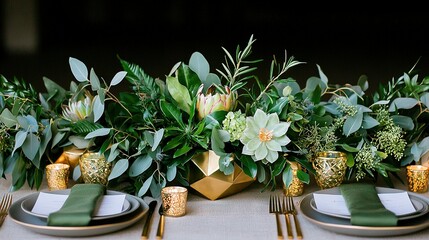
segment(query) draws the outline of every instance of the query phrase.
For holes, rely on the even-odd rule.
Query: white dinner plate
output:
[[[106,215],[94,216],[93,215],[92,220],[99,220],[111,218],[125,215],[130,213],[138,209],[138,204],[135,204],[131,205],[130,201],[134,201],[135,202],[136,200],[128,196],[125,197],[125,198],[123,207],[121,212],[114,214]],[[29,196],[24,200],[22,201],[21,206],[24,212],[28,213],[28,214],[47,219],[48,215],[33,212],[32,210],[38,198],[39,193],[36,193]],[[70,191],[69,189],[65,190],[56,191],[48,192],[51,194],[55,194],[68,195]],[[123,193],[113,191],[109,191],[106,195],[110,195],[125,194]],[[133,208],[130,207],[133,206]]]
[[[412,203],[415,209],[415,212],[402,215],[398,215],[398,220],[405,220],[415,218],[424,215],[429,212],[429,204],[425,201],[421,199],[411,195],[412,196],[409,196]],[[330,216],[347,219],[350,219],[351,217],[348,213],[348,215],[331,212],[322,210],[317,208],[315,198],[314,200],[314,196],[310,201],[310,206],[316,211],[323,214]]]
[[[31,194],[18,200],[12,204],[9,210],[9,215],[12,221],[30,230],[41,234],[64,237],[85,237],[106,234],[120,230],[130,226],[144,217],[147,213],[149,208],[147,204],[140,198],[127,194],[126,197],[136,201],[130,201],[131,209],[137,206],[137,209],[131,213],[123,216],[91,221],[89,226],[47,226],[47,220],[36,216],[31,215],[23,211],[21,207],[22,202],[32,196]],[[108,194],[113,191],[107,191]]]
[[[403,235],[419,231],[429,227],[429,218],[426,214],[422,216],[405,220],[399,220],[397,226],[365,226],[351,225],[350,220],[326,215],[314,210],[311,206],[311,200],[314,194],[310,193],[303,197],[300,203],[299,207],[303,215],[307,220],[321,228],[329,231],[347,235],[359,236],[374,237],[396,236]],[[393,193],[402,192],[403,190],[388,188],[376,187],[378,193]],[[429,198],[420,195],[412,192],[407,193],[414,198],[417,198],[429,205]]]

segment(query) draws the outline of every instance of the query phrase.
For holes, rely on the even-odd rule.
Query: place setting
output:
[[[147,213],[149,208],[146,202],[136,196],[117,191],[107,190],[105,185],[97,183],[82,183],[76,184],[69,189],[65,189],[67,185],[59,187],[58,180],[52,181],[48,178],[49,191],[42,191],[30,194],[17,200],[11,206],[9,210],[9,216],[16,223],[32,231],[47,235],[70,237],[78,237],[100,235],[116,231],[130,226],[144,217]],[[67,179],[69,175],[65,175],[62,180]]]
[[[429,211],[429,199],[415,192],[383,187],[377,187],[372,184],[366,183],[346,183],[334,188],[318,190],[303,197],[299,207],[304,217],[312,223],[324,229],[346,235],[375,237],[404,235],[424,229],[429,226],[429,221],[427,214]]]

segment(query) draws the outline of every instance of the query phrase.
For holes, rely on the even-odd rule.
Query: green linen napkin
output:
[[[371,184],[361,183],[352,183],[348,184],[342,184],[339,188],[341,193],[344,198],[351,215],[351,225],[370,226],[396,226],[398,219],[394,213],[386,209],[381,202],[377,194],[375,186]]]
[[[104,195],[106,190],[106,186],[99,184],[77,184],[72,187],[69,195],[61,209],[48,215],[48,219],[47,226],[84,226],[89,225],[93,212],[100,197]]]

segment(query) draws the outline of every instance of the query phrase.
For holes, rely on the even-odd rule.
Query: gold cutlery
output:
[[[12,202],[12,195],[8,193],[5,193],[2,198],[1,202],[0,203],[0,226],[2,225],[5,219],[8,214],[8,212]]]
[[[159,214],[160,216],[158,225],[157,234],[156,238],[158,239],[162,239],[163,238],[165,222],[165,217],[163,211],[163,206],[161,202],[161,206],[159,208]]]
[[[289,216],[290,211],[289,210],[288,205],[286,203],[284,195],[282,198],[282,205],[283,213],[285,217],[287,230],[288,235],[288,239],[293,239],[293,234],[292,230],[291,223]]]
[[[154,200],[149,203],[149,209],[147,218],[144,225],[142,233],[141,240],[147,240],[149,236],[149,229],[151,224],[152,216],[157,204],[157,202],[158,201]]]
[[[297,218],[297,212],[293,202],[293,198],[291,196],[287,196],[287,203],[286,205],[287,213],[292,215],[294,220],[297,236],[298,239],[303,239],[303,237],[300,225]]]
[[[279,215],[283,213],[281,207],[280,201],[278,197],[278,196],[274,195],[276,196],[271,195],[270,197],[269,208],[269,213],[274,213],[276,218],[277,233],[278,239],[284,239],[280,222]]]

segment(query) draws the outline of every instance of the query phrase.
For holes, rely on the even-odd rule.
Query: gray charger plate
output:
[[[312,223],[326,230],[346,235],[374,237],[395,236],[403,235],[419,231],[429,227],[429,217],[425,215],[415,218],[407,220],[401,220],[398,222],[398,226],[376,227],[351,225],[349,220],[325,215],[314,210],[310,204],[313,197],[312,192],[301,199],[299,207],[301,212],[306,219]],[[390,193],[401,192],[402,190],[387,188],[377,187],[377,192],[382,193]],[[409,195],[417,198],[429,204],[429,199],[425,197],[412,192],[408,192]]]
[[[397,216],[399,221],[400,220],[405,220],[414,218],[422,216],[429,212],[429,204],[425,201],[412,195],[409,195],[410,200],[412,203],[416,211],[412,213]],[[349,219],[351,218],[351,216],[327,211],[321,210],[317,208],[315,198],[314,200],[314,196],[310,201],[310,204],[312,208],[316,211],[326,215],[340,218]],[[327,190],[322,190],[317,193],[324,194],[335,194],[337,195],[341,193],[337,193],[334,191],[329,191],[325,192],[323,191],[330,190],[332,189],[325,189]]]
[[[41,234],[64,237],[85,237],[106,234],[120,230],[130,226],[142,219],[147,213],[149,208],[147,204],[140,198],[127,194],[127,196],[137,201],[130,201],[131,207],[134,208],[133,204],[137,202],[137,210],[129,214],[119,217],[101,220],[93,220],[89,226],[66,227],[60,226],[47,226],[46,220],[29,214],[23,211],[21,207],[22,202],[32,195],[21,198],[12,204],[9,210],[9,215],[14,222],[30,230]]]
[[[92,220],[99,220],[106,219],[114,217],[122,216],[130,213],[138,209],[138,202],[136,202],[136,200],[131,197],[126,195],[123,207],[121,212],[119,213],[108,215],[96,216],[92,217]],[[41,214],[32,212],[32,210],[37,200],[39,193],[35,193],[27,197],[21,204],[21,209],[22,207],[23,211],[31,215],[37,216],[38,217],[47,219],[48,215]],[[49,193],[54,194],[67,195],[70,193],[70,189],[66,189],[68,190],[61,190],[53,192],[49,192]],[[118,192],[112,191],[108,190],[110,191],[107,191],[107,195],[112,195],[125,194]],[[135,203],[131,205],[130,201]],[[133,206],[133,208],[130,207]]]

